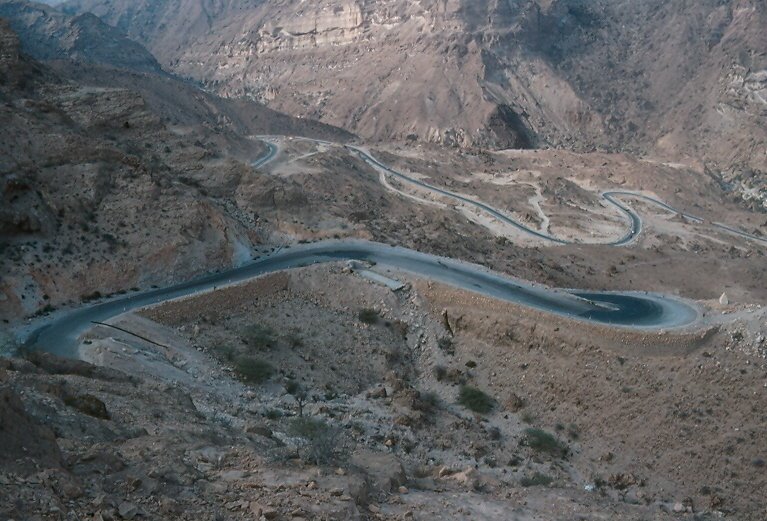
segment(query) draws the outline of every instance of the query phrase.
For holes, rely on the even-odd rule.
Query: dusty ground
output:
[[[738,318],[734,324],[675,334],[649,335],[586,327],[399,274],[410,286],[394,294],[339,265],[300,269],[116,318],[115,324],[146,339],[102,326],[87,334],[81,356],[98,367],[42,358],[4,361],[2,387],[24,433],[44,423],[47,434],[25,450],[13,444],[0,464],[0,477],[6,485],[5,518],[61,519],[73,511],[81,518],[249,519],[261,510],[268,519],[500,519],[671,519],[695,513],[699,518],[764,519],[764,461],[767,450],[760,435],[767,423],[764,310],[731,306],[710,311]],[[305,417],[321,421],[338,436],[318,466],[306,440],[294,430],[300,409]],[[484,390],[493,400],[492,411],[476,415],[457,403],[460,386],[465,384]],[[242,381],[240,360],[254,357],[271,365],[274,372],[260,383]],[[550,451],[530,445],[525,429],[540,428],[562,443]],[[268,332],[269,341],[247,334],[254,324]],[[297,399],[291,381],[307,391],[303,409]],[[362,309],[375,309],[374,317],[361,320]]]

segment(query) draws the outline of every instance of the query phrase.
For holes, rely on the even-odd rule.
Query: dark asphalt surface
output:
[[[547,288],[508,278],[479,266],[418,252],[404,248],[363,241],[324,241],[285,249],[242,266],[176,285],[93,304],[83,308],[57,314],[45,325],[33,331],[26,340],[26,347],[52,352],[62,356],[77,357],[78,336],[92,327],[92,322],[104,322],[124,312],[251,279],[269,273],[314,264],[349,260],[368,261],[477,293],[575,319],[614,326],[642,329],[662,329],[680,327],[694,322],[698,316],[697,310],[681,301],[655,294],[623,293],[581,293]]]
[[[475,207],[491,215],[497,219],[535,237],[559,244],[577,244],[577,241],[570,241],[535,230],[484,203],[424,182],[406,175],[382,163],[362,149],[349,145],[345,145],[347,149],[355,152],[366,162],[384,170],[391,175],[408,182]],[[641,217],[628,206],[618,201],[616,197],[623,197],[643,200],[697,223],[706,222],[703,218],[684,213],[662,201],[639,193],[626,191],[607,191],[602,194],[605,200],[618,209],[626,218],[629,224],[629,228],[625,234],[616,240],[599,244],[615,246],[622,246],[631,242],[641,233],[642,225]],[[760,237],[716,222],[709,224],[723,231],[767,245],[767,238]]]

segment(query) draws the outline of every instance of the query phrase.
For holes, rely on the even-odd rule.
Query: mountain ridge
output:
[[[311,6],[288,0],[279,3],[181,0],[160,3],[111,0],[69,0],[62,8],[73,13],[91,11],[146,45],[169,70],[201,82],[205,87],[226,96],[248,96],[291,114],[321,120],[347,129],[371,140],[422,141],[462,147],[518,148],[547,146],[584,150],[598,149],[652,155],[691,163],[704,161],[716,172],[735,176],[767,171],[767,157],[756,150],[767,142],[763,121],[767,107],[765,36],[761,28],[767,23],[767,6],[754,0],[704,0],[693,4],[619,0],[520,0],[515,2],[450,0],[416,2],[324,0]]]

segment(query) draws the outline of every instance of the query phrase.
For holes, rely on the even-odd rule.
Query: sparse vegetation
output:
[[[439,408],[439,396],[434,392],[430,391],[428,392],[420,392],[418,398],[416,405],[416,408],[424,412],[428,413],[432,413]]]
[[[548,486],[554,481],[552,477],[547,475],[537,472],[529,477],[523,477],[520,481],[521,486],[525,487],[540,486]]]
[[[258,350],[262,350],[274,347],[276,344],[276,336],[274,331],[270,327],[257,324],[254,324],[247,327],[243,332],[242,339],[244,343],[250,347]]]
[[[93,292],[88,294],[84,294],[80,296],[81,302],[85,303],[100,299],[102,298],[102,295],[100,291],[95,291]]]
[[[303,346],[303,339],[297,332],[293,331],[285,335],[285,339],[289,346],[294,349]]]
[[[290,430],[293,435],[303,438],[308,442],[307,448],[306,460],[312,462],[317,465],[329,464],[335,459],[337,446],[340,438],[340,431],[336,428],[321,420],[313,418],[301,417],[293,420]]]
[[[359,311],[358,315],[358,319],[362,322],[368,324],[376,324],[380,317],[379,313],[375,309],[369,308],[364,308]]]
[[[274,373],[274,368],[267,362],[258,358],[248,357],[242,357],[236,360],[235,368],[238,374],[243,381],[253,384],[260,384],[268,380]]]
[[[217,351],[224,360],[231,363],[235,360],[238,354],[238,350],[234,347],[230,345],[224,345],[217,347]]]
[[[565,456],[568,450],[566,445],[560,441],[553,435],[541,429],[535,428],[527,428],[524,432],[524,436],[523,443],[536,451],[547,453],[554,456]]]
[[[465,385],[460,388],[458,403],[459,403],[471,411],[482,414],[486,414],[492,411],[495,405],[494,400],[484,392],[476,388]]]
[[[438,339],[438,347],[442,350],[448,354],[454,354],[454,346],[453,339],[447,336],[443,336]]]
[[[285,385],[287,393],[291,395],[296,401],[298,407],[298,411],[299,417],[303,417],[303,412],[304,406],[308,397],[308,392],[300,383],[295,380],[289,380]]]

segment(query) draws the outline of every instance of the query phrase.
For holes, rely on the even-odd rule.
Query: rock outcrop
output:
[[[10,26],[6,20],[0,19],[0,68],[6,70],[18,63],[20,56],[20,45],[16,33],[11,30]]]
[[[95,63],[144,72],[161,73],[161,68],[153,56],[141,45],[127,38],[114,28],[106,24],[93,14],[87,13],[71,18],[52,8],[23,1],[8,0],[0,2],[0,17],[6,18],[15,32],[19,34],[23,43],[21,50],[39,60],[70,59],[76,61]]]
[[[71,12],[93,12],[147,46],[167,68],[198,80],[224,96],[247,96],[294,115],[329,122],[370,139],[432,142],[451,146],[516,147],[556,146],[584,150],[599,148],[623,152],[659,153],[680,161],[704,160],[725,177],[735,170],[767,172],[767,156],[756,151],[767,141],[763,123],[765,102],[766,4],[753,0],[706,1],[682,4],[657,0],[641,1],[525,0],[514,2],[491,0],[431,0],[421,1],[324,0],[310,5],[303,1],[265,2],[174,0],[166,2],[97,0],[70,0],[65,7]]]

